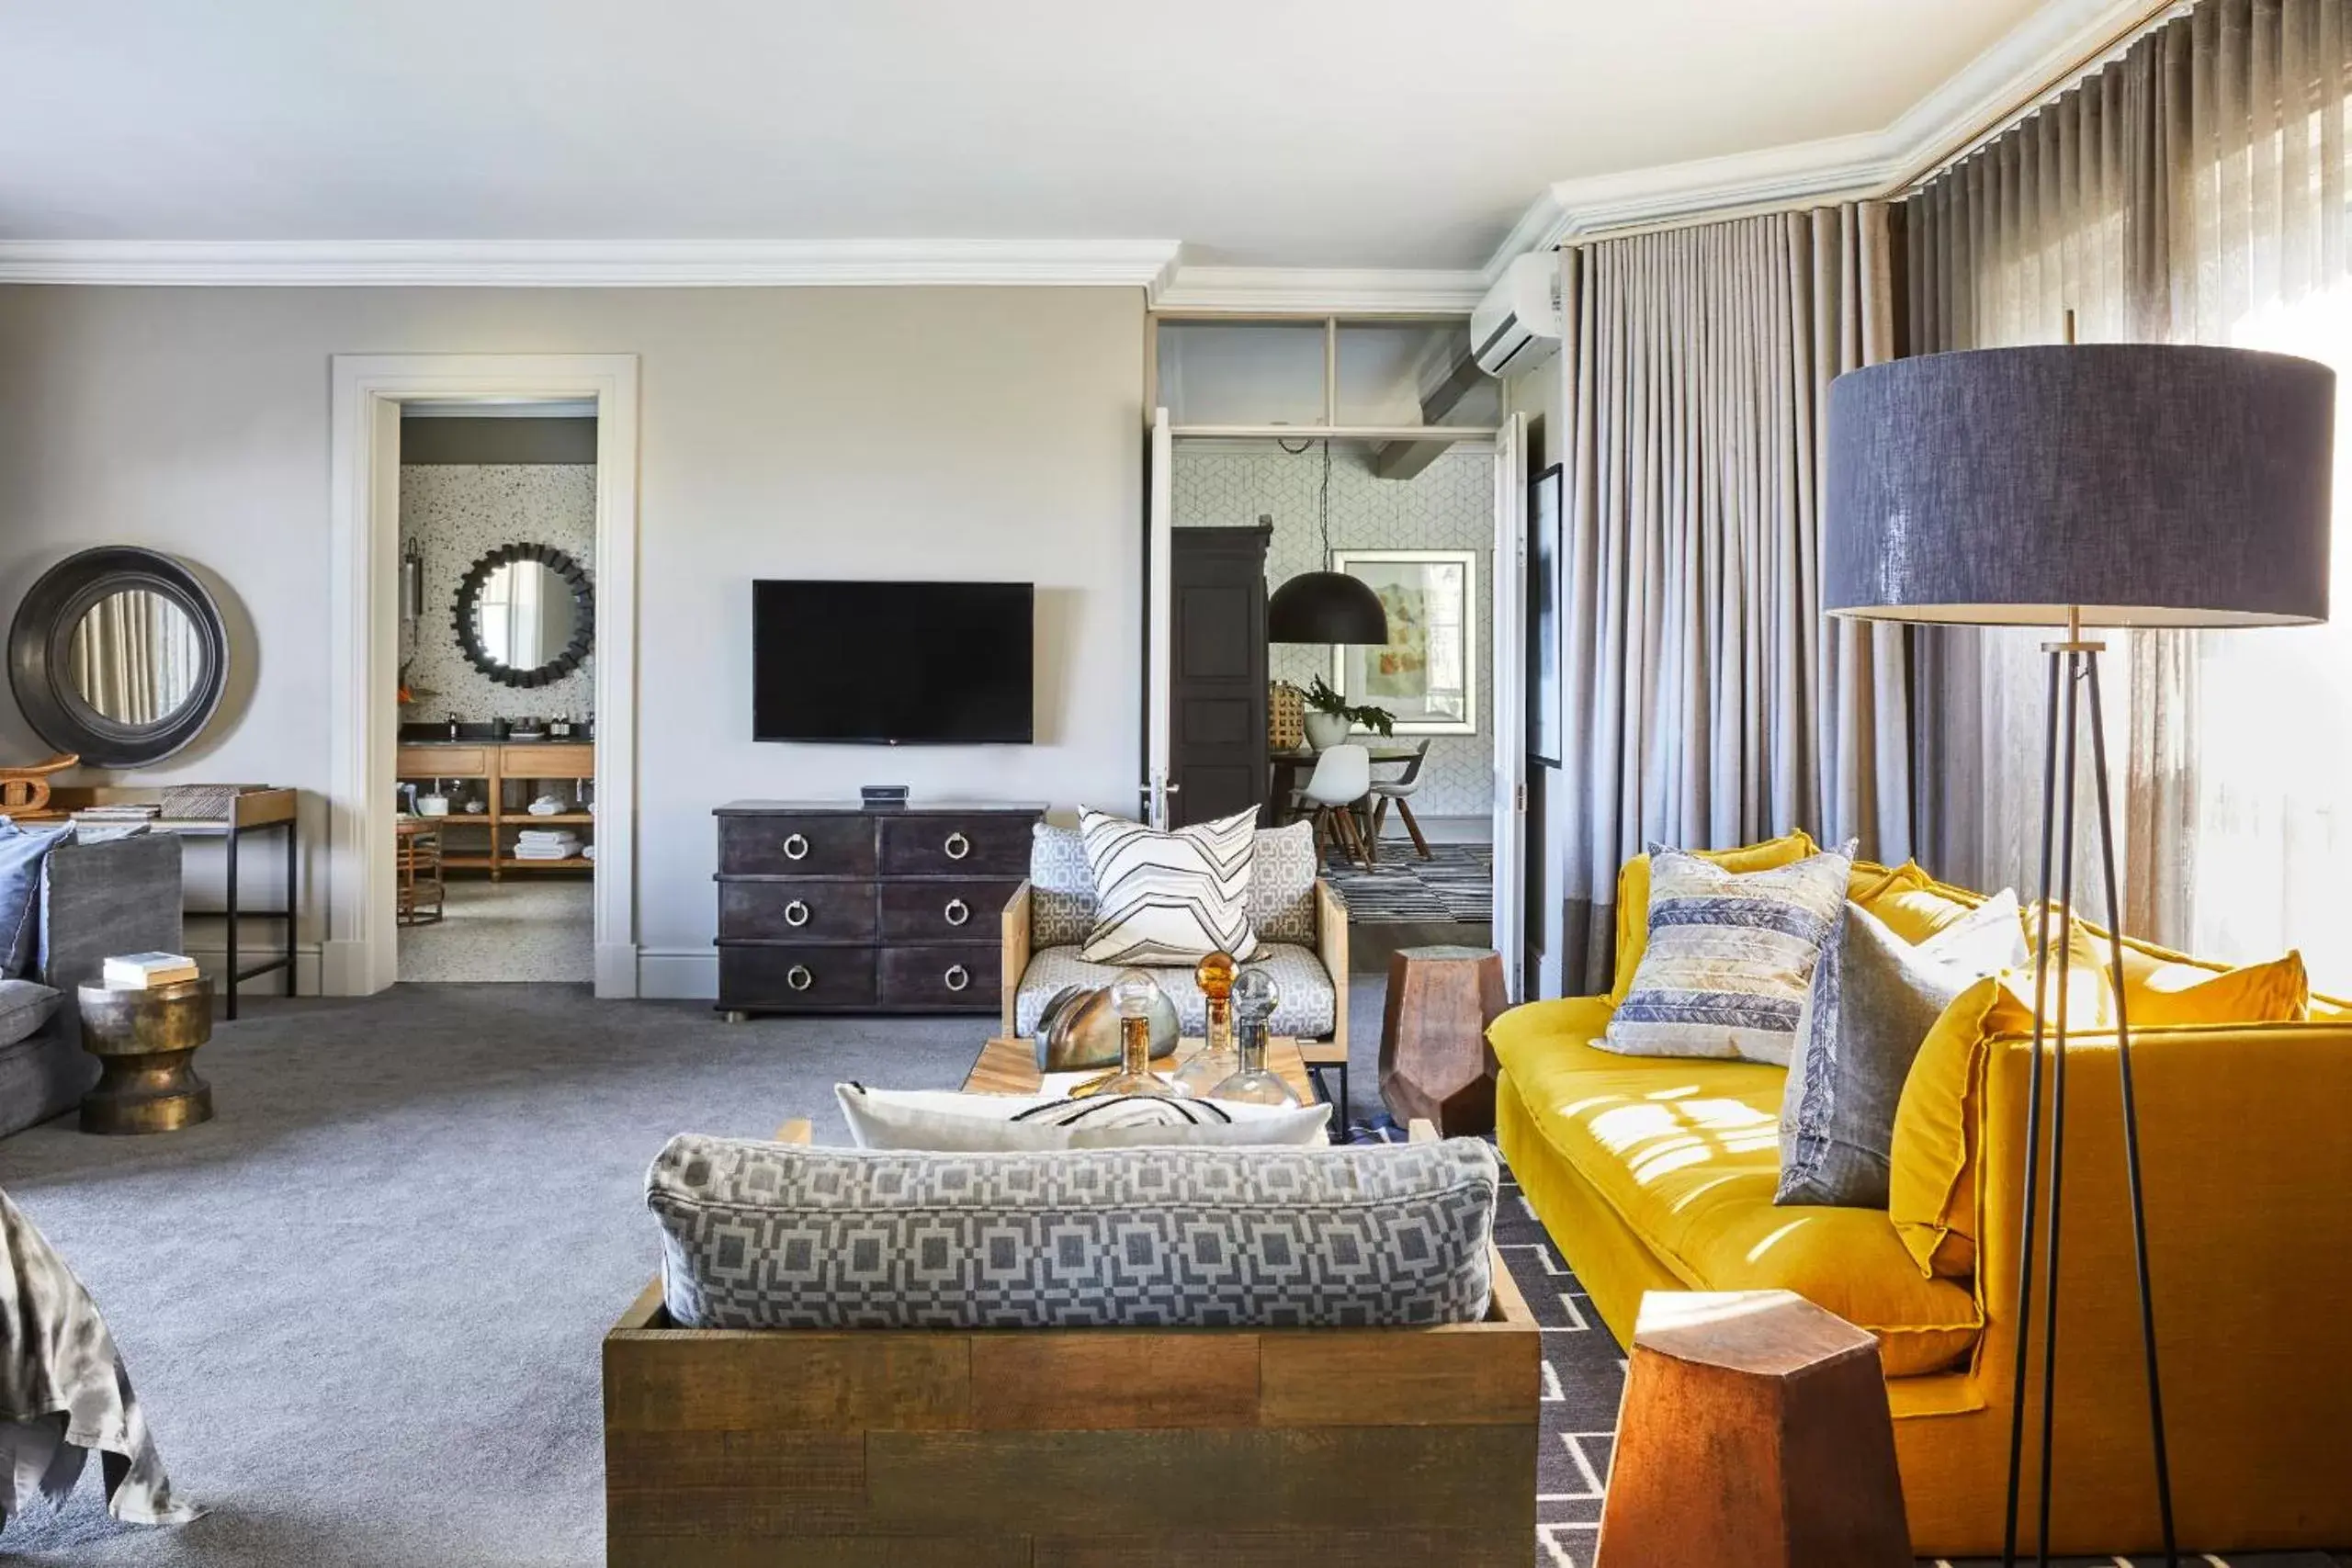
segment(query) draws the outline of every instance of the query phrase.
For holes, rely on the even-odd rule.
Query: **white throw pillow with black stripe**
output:
[[[1330,1106],[1272,1107],[1204,1099],[1122,1095],[1068,1099],[925,1091],[876,1090],[855,1084],[838,1084],[835,1091],[856,1147],[967,1153],[1157,1146],[1320,1145],[1326,1142]]]
[[[1249,916],[1257,813],[1255,807],[1216,821],[1164,832],[1090,808],[1080,808],[1080,833],[1095,891],[1097,916],[1081,954],[1087,962],[1117,965],[1190,965],[1211,952],[1223,951],[1240,962],[1251,958],[1259,944]]]

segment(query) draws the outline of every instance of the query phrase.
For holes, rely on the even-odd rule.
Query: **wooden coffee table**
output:
[[[1016,1095],[1039,1093],[1042,1079],[1035,1063],[1035,1043],[1025,1038],[994,1038],[986,1043],[962,1087],[964,1092]],[[1266,1064],[1298,1095],[1303,1104],[1313,1105],[1318,1098],[1309,1077],[1296,1041],[1291,1037],[1276,1036],[1269,1040]],[[1181,1040],[1175,1056],[1154,1062],[1155,1070],[1170,1072],[1204,1043],[1198,1038]],[[1110,1070],[1106,1066],[1089,1074]]]

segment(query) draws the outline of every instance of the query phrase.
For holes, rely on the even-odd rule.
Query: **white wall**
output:
[[[329,356],[343,352],[635,353],[640,356],[639,931],[650,982],[684,991],[707,986],[714,919],[712,806],[742,795],[852,799],[860,782],[904,781],[921,795],[1130,805],[1136,795],[1139,736],[1142,297],[1125,289],[555,290],[14,288],[0,288],[0,615],[10,615],[30,578],[72,550],[102,542],[148,545],[190,560],[220,593],[238,655],[229,699],[206,739],[141,778],[326,785]],[[754,744],[750,735],[749,581],[761,575],[1031,579],[1038,584],[1038,742],[1031,747],[880,750]],[[7,696],[0,694],[0,757],[45,753]],[[305,829],[315,860],[324,837],[313,792]]]

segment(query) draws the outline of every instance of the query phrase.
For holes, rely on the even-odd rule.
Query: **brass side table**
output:
[[[99,1059],[102,1078],[81,1103],[80,1126],[85,1134],[135,1134],[174,1131],[212,1119],[211,1088],[193,1070],[194,1053],[209,1039],[212,1012],[212,982],[200,978],[142,990],[85,985],[78,987],[84,1049]]]

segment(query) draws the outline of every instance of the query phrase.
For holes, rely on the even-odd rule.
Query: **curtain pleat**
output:
[[[1616,869],[1649,839],[1691,845],[1737,844],[1801,826],[1829,839],[1859,838],[1866,853],[1900,859],[1911,852],[1913,803],[1909,649],[1903,631],[1826,622],[1820,611],[1819,536],[1826,389],[1838,373],[1895,353],[1892,210],[1874,203],[1743,220],[1596,243],[1564,253],[1568,361],[1564,515],[1566,852],[1566,982],[1570,992],[1602,989],[1611,975]]]
[[[2333,356],[2316,333],[2281,322],[2280,310],[2342,290],[2352,278],[2345,134],[2352,0],[2203,0],[1917,193],[1906,203],[1910,349],[1926,352],[2058,341],[2070,310],[2079,340],[2238,343]],[[2110,716],[2123,807],[2127,927],[2173,944],[2263,945],[2285,919],[2246,919],[2244,905],[2290,904],[2289,874],[2248,872],[2245,856],[2290,856],[2290,840],[2334,834],[2320,819],[2316,779],[2299,781],[2280,752],[2221,742],[2296,667],[2280,649],[2311,649],[2304,671],[2329,683],[2345,650],[2322,649],[2321,633],[2136,632],[2112,652],[2109,690],[2125,697]],[[1915,792],[1921,855],[1940,873],[1979,886],[2022,881],[2037,859],[2044,672],[2032,633],[1921,627],[1914,640]]]

